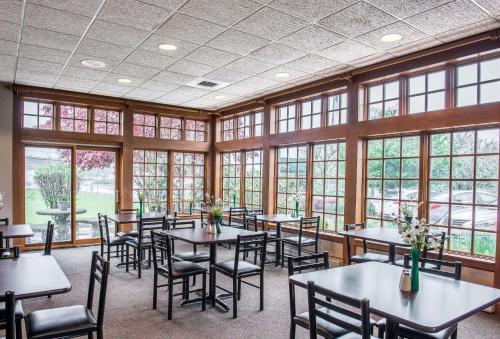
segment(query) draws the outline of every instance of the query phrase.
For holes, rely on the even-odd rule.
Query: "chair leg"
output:
[[[111,246],[108,245],[107,248],[107,258],[108,262],[110,262],[110,258]]]
[[[128,274],[129,270],[129,260],[130,258],[129,247],[127,244],[126,249],[126,271]]]
[[[134,251],[133,254],[133,269],[136,270],[137,258],[137,250],[134,246],[133,251]]]
[[[261,272],[260,277],[260,310],[261,312],[264,308],[264,276],[263,272]]]
[[[284,265],[285,251],[285,249],[284,251],[285,246],[284,242],[281,242],[281,266],[283,269]]]
[[[238,283],[237,298],[239,301],[241,298],[241,278],[242,277],[238,278]]]
[[[457,339],[458,333],[458,324],[457,327],[453,333],[452,332],[451,339]]]
[[[157,304],[158,284],[158,276],[155,272],[154,275],[154,280],[153,297],[153,309],[157,309]]]
[[[209,274],[213,275],[211,279],[210,279],[212,283],[210,287],[210,292],[212,299],[211,298],[212,304],[212,306],[215,306],[216,292],[216,271],[213,269],[211,269],[211,273]]]
[[[193,281],[192,286],[196,286],[196,276],[197,275],[193,276]]]
[[[233,318],[237,318],[237,280],[238,280],[236,276],[234,276],[233,279],[233,288],[232,292],[233,302]]]
[[[15,323],[16,329],[15,328],[16,334],[16,338],[22,339],[22,320],[20,319],[16,319]]]
[[[102,329],[98,329],[97,332],[97,339],[103,339],[104,337]]]
[[[290,329],[290,339],[295,339],[295,335],[296,327],[295,323],[292,321],[291,320]]]
[[[189,300],[190,295],[189,294],[190,284],[190,280],[188,276],[186,279],[186,285],[185,283],[186,289],[186,300]]]
[[[91,332],[89,333],[88,334],[88,339],[93,339],[93,333]]]
[[[143,253],[142,249],[139,249],[137,250],[138,258],[137,268],[138,272],[138,279],[141,279],[142,275],[142,263]]]
[[[171,320],[172,318],[172,311],[173,293],[173,280],[172,282],[169,278],[168,285],[168,320]]]
[[[205,311],[206,309],[206,272],[203,272],[202,279],[202,311]]]

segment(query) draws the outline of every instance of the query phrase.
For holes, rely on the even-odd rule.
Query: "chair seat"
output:
[[[257,273],[261,270],[259,266],[255,265],[245,261],[239,261],[238,266],[238,270],[237,274],[240,275],[242,274]],[[230,261],[227,261],[214,264],[214,268],[215,267],[221,271],[229,275],[233,275],[235,262],[234,260]]]
[[[204,262],[209,261],[210,258],[208,253],[204,252],[183,252],[179,253],[175,253],[173,256],[174,261],[175,260],[182,261],[189,261],[197,263],[198,262]]]
[[[286,243],[294,244],[298,245],[299,243],[299,237],[297,236],[293,236],[295,237],[291,237],[283,238],[282,241]],[[303,237],[302,236],[302,240],[301,244],[304,245],[312,245],[316,243],[314,239]]]
[[[316,323],[317,331],[318,333],[327,338],[337,338],[346,334],[350,334],[350,331],[339,326],[331,323],[321,318],[317,317]],[[336,318],[357,326],[361,325],[360,321],[357,320],[334,311],[321,308],[321,310]],[[295,316],[294,321],[299,325],[309,330],[309,312],[305,312]],[[377,323],[372,319],[370,319],[370,325],[373,326]]]
[[[27,334],[29,338],[51,338],[67,336],[74,334],[89,332],[97,329],[97,322],[92,313],[84,305],[75,305],[73,306],[35,311],[26,315],[25,321]]]
[[[425,268],[433,269],[437,269],[437,266],[433,264],[427,263],[425,264]],[[404,267],[404,260],[402,259],[395,261],[395,265],[399,266]],[[411,262],[410,260],[409,267],[411,267]]]
[[[175,278],[179,278],[187,276],[190,276],[203,273],[207,271],[206,268],[196,263],[188,261],[180,261],[178,262],[173,262],[172,269],[172,276]],[[157,268],[163,276],[168,276],[168,265],[164,265]]]
[[[386,255],[374,253],[365,253],[357,255],[351,257],[351,261],[354,262],[358,263],[373,262],[373,261],[378,262],[385,263],[389,262],[389,257]]]
[[[118,232],[116,235],[119,237],[124,237],[122,236],[129,237],[138,237],[138,231],[121,231],[123,232]]]
[[[124,236],[118,236],[114,237],[110,237],[110,240],[108,245],[113,246],[125,244],[126,241],[130,239],[130,237]],[[107,241],[106,242],[107,244]]]
[[[271,240],[275,240],[272,238],[277,238],[277,232],[275,231],[266,231],[266,232],[268,235],[268,240],[273,239]]]
[[[15,315],[16,319],[21,319],[25,317],[21,301],[17,300],[15,306]],[[5,302],[0,302],[0,324],[4,323],[5,321],[6,316],[5,311]]]
[[[139,239],[137,238],[130,238],[125,242],[128,246],[129,245],[136,248],[139,246]],[[146,248],[151,247],[151,239],[146,237],[145,236],[142,240],[142,248]]]
[[[336,338],[337,339],[362,339],[362,336],[360,334],[352,332],[350,332],[346,334]],[[371,339],[376,339],[378,338],[374,336],[370,336]]]
[[[436,333],[427,333],[419,331],[404,325],[399,324],[399,336],[410,339],[414,338],[417,339],[448,339],[453,333],[457,328],[456,324]],[[386,319],[380,319],[376,325],[379,329],[385,330],[386,324]]]

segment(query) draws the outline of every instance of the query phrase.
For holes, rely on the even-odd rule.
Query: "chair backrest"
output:
[[[263,209],[248,209],[245,211],[244,218],[244,224],[246,229],[249,230],[258,231],[259,221],[258,223],[256,216],[264,214]]]
[[[266,259],[267,233],[256,233],[258,234],[244,235],[238,235],[237,237],[235,254],[234,267],[234,273],[238,272],[238,267],[240,259],[240,254],[245,254],[249,252],[255,253],[255,256],[259,256],[260,260],[259,265],[263,271]]]
[[[444,249],[445,245],[446,237],[446,232],[441,232],[440,241],[439,240],[440,247],[438,251],[438,255],[437,259],[440,260],[444,259],[443,258]],[[438,269],[440,269],[440,266],[438,266]]]
[[[15,303],[16,305],[15,296],[15,291],[6,291],[5,294],[0,296],[0,301],[5,303],[4,317],[1,322],[4,322],[5,329],[6,339],[16,339],[15,322]],[[21,337],[17,339],[22,339]]]
[[[234,218],[239,219],[240,219],[243,223],[245,219],[246,207],[230,207],[229,215],[228,220],[228,225],[231,226]]]
[[[89,286],[87,302],[87,309],[92,312],[93,307],[94,295],[96,280],[100,285],[99,298],[98,300],[97,325],[102,329],[104,317],[105,306],[106,298],[107,286],[109,271],[109,262],[101,256],[95,250],[92,255],[92,260],[91,265]]]
[[[9,218],[0,218],[0,226],[5,226],[9,225]]]
[[[318,242],[319,236],[320,216],[315,216],[317,217],[301,217],[300,221],[299,236],[299,247],[302,243],[302,241],[304,230],[313,231],[316,243]]]
[[[44,255],[51,255],[52,246],[53,240],[54,227],[55,227],[54,223],[52,221],[48,221],[46,235],[44,250]]]
[[[172,258],[171,237],[166,234],[153,230],[151,230],[151,237],[153,257],[153,267],[156,272],[159,267],[165,265],[165,258],[167,261],[167,265],[169,273],[170,274],[173,262]]]
[[[0,230],[0,247],[3,247],[4,245],[3,231],[2,233]]]
[[[347,297],[334,292],[317,285],[312,281],[308,281],[308,297],[309,321],[310,339],[317,339],[317,318],[321,318],[325,321],[360,335],[362,339],[368,339],[371,337],[370,324],[370,314],[369,301],[366,299],[359,300]],[[358,321],[347,321],[347,318],[351,318]],[[359,310],[359,313],[352,310],[352,308]],[[335,313],[343,315],[335,317]],[[359,325],[355,324],[359,321]]]
[[[138,210],[137,208],[121,208],[123,209],[117,208],[116,210],[116,214],[135,214],[139,211]]]
[[[295,257],[288,257],[288,275],[291,276],[297,272],[301,272],[310,270],[327,269],[329,268],[329,255],[327,251],[322,252],[324,253],[317,254],[313,254]]]
[[[142,243],[143,238],[145,232],[149,232],[151,230],[163,230],[167,229],[167,225],[166,218],[164,215],[163,217],[155,218],[140,218],[140,220],[138,226],[138,233],[139,247]]]
[[[461,262],[456,261],[454,262],[445,261],[426,258],[419,258],[420,266],[420,271],[429,273],[441,276],[452,278],[456,280],[461,280],[461,270],[462,266]],[[407,253],[404,257],[404,268],[410,268],[410,263],[411,257]],[[436,268],[428,267],[424,266],[427,264],[435,265]],[[451,271],[445,270],[441,270],[447,267],[452,269]]]
[[[364,229],[365,227],[365,223],[355,223],[351,224],[345,224],[344,231],[348,232],[349,231],[354,231],[360,229]],[[362,240],[364,254],[365,253],[367,253],[367,243],[365,239]]]
[[[106,243],[110,243],[109,226],[107,216],[108,215],[103,215],[100,213],[98,213],[98,220],[100,236],[101,242]]]
[[[194,220],[174,220],[170,221],[167,221],[166,225],[167,225],[166,229],[180,229],[195,228],[196,223],[195,222]]]
[[[6,248],[0,247],[0,260],[3,259],[10,259],[19,258],[20,254],[19,247],[17,246],[13,247],[9,247],[11,248],[4,247]]]

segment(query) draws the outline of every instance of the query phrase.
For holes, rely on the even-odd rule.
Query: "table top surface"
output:
[[[500,300],[500,290],[485,286],[421,272],[419,291],[413,293],[400,291],[399,284],[402,268],[397,266],[374,262],[365,263],[294,275],[289,278],[290,282],[301,287],[307,288],[307,281],[313,281],[318,285],[332,290],[342,295],[357,299],[368,299],[373,313],[419,330],[427,332],[437,332],[474,314]]]
[[[7,290],[14,290],[16,295],[16,299],[25,299],[69,292],[71,289],[71,284],[57,262],[52,256],[36,255],[25,256],[15,259],[0,259],[0,295],[4,295]]]
[[[161,232],[169,235],[177,239],[185,241],[190,243],[197,244],[211,244],[222,243],[236,240],[238,235],[253,235],[262,232],[257,232],[235,228],[230,227],[222,226],[222,232],[218,234],[208,233],[206,232],[206,228],[199,228],[173,229]]]
[[[67,215],[71,214],[71,209],[64,210],[58,209],[46,209],[44,210],[40,210],[35,213],[38,215]],[[87,209],[83,208],[76,208],[76,214],[83,214],[87,212]]]
[[[369,240],[376,242],[394,245],[406,247],[411,246],[403,240],[397,229],[390,228],[384,227],[377,227],[375,228],[365,228],[357,230],[345,231],[340,231],[338,232],[340,235],[347,236],[354,238]]]
[[[33,230],[29,224],[13,224],[15,225],[0,226],[0,232],[2,232],[4,238],[23,238],[30,237],[34,236]]]
[[[257,215],[257,220],[259,221],[272,222],[276,223],[293,222],[300,222],[301,217],[294,217],[290,215],[282,214],[269,214],[265,215]]]
[[[112,214],[108,215],[108,219],[117,223],[122,224],[138,223],[140,219],[136,214],[137,213],[123,213],[119,214]],[[174,220],[175,218],[176,217],[170,215],[166,215],[162,213],[143,213],[143,218],[160,218],[164,216],[166,216],[167,220]]]

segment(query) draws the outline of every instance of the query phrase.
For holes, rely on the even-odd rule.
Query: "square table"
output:
[[[16,225],[6,225],[0,226],[0,232],[2,232],[3,236],[5,239],[6,247],[10,247],[10,239],[17,238],[22,238],[33,237],[34,235],[33,231],[30,225],[28,224],[18,224]],[[0,247],[4,245],[0,244]]]
[[[434,333],[442,330],[500,301],[500,290],[485,286],[426,273],[420,272],[420,284],[418,292],[400,292],[399,284],[402,268],[397,266],[375,262],[365,263],[294,275],[289,278],[290,283],[307,289],[307,281],[313,281],[318,285],[336,292],[341,295],[360,300],[364,298],[369,299],[371,312],[387,319],[387,338],[397,338],[399,323],[420,331]]]
[[[232,227],[222,226],[222,232],[217,234],[211,233],[207,233],[206,228],[189,228],[164,230],[159,233],[167,234],[173,238],[196,245],[209,245],[209,249],[210,265],[215,264],[217,259],[217,252],[216,254],[217,245],[222,243],[233,242],[237,240],[238,235],[254,235],[260,233]],[[211,295],[212,291],[209,291],[208,299],[215,298],[216,303],[222,307],[226,312],[229,311],[229,307],[216,295]],[[212,286],[212,282],[216,275],[212,273],[209,276],[209,286]],[[199,300],[188,300],[182,304],[197,302]]]
[[[6,291],[13,290],[17,299],[26,299],[70,292],[72,286],[68,279],[53,256],[39,255],[20,257],[16,259],[0,259],[0,295],[4,295]]]

